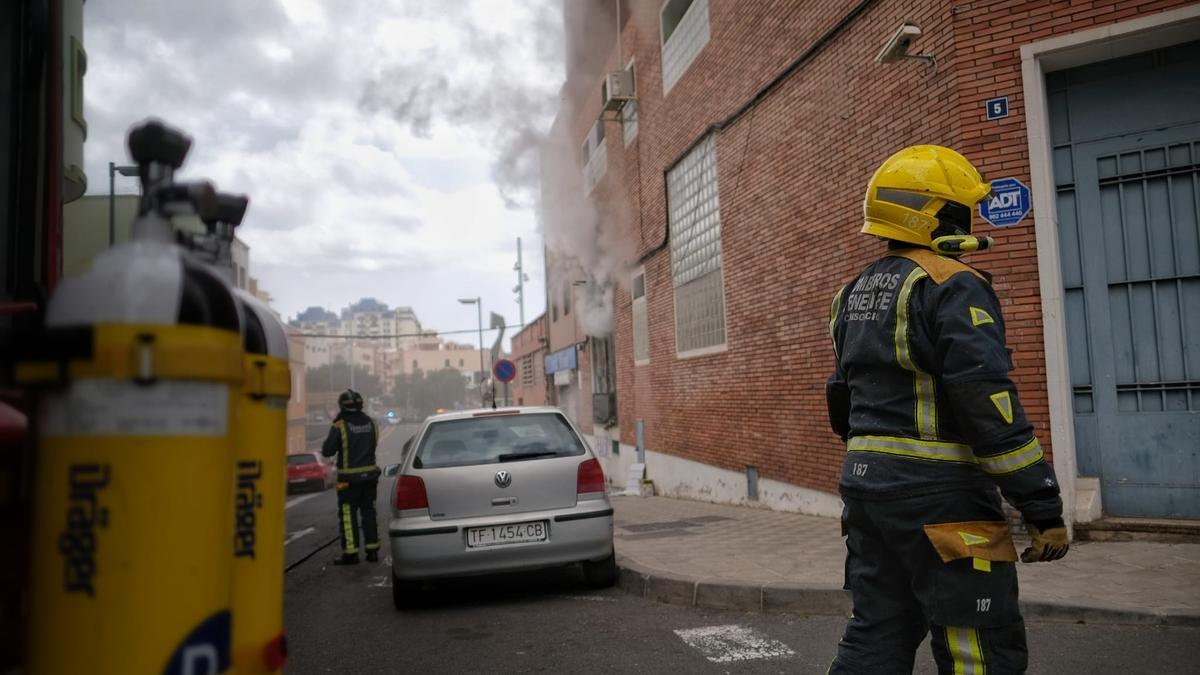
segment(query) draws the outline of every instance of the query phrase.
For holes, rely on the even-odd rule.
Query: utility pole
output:
[[[525,327],[524,294],[524,282],[530,280],[523,270],[523,264],[521,238],[517,237],[517,261],[513,268],[517,273],[518,284],[513,288],[513,292],[517,294],[517,299],[519,307],[520,326]]]

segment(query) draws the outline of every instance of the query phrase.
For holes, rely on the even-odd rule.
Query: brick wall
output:
[[[710,0],[710,41],[666,98],[662,97],[657,2],[632,2],[619,57],[613,44],[604,71],[616,69],[636,58],[640,132],[632,145],[623,144],[620,122],[607,123],[608,170],[592,198],[623,202],[635,215],[632,223],[619,222],[638,251],[628,262],[630,269],[644,263],[650,326],[650,364],[633,366],[631,301],[627,276],[614,301],[620,441],[632,445],[636,419],[644,419],[647,448],[737,471],[754,465],[764,477],[833,492],[845,449],[828,429],[823,384],[833,364],[827,332],[828,303],[836,289],[882,252],[881,243],[860,234],[862,193],[872,172],[891,152],[915,143],[940,143],[961,150],[989,177],[1013,176],[1029,183],[1019,52],[1020,44],[1189,3],[1185,2],[948,2],[883,0],[877,1],[750,110],[717,132],[727,350],[687,360],[676,358],[669,246],[663,246],[666,229],[665,172],[708,127],[730,115],[859,3],[841,0],[811,2]],[[1049,451],[1048,413],[1035,244],[1031,217],[1019,226],[991,233],[998,248],[971,261],[994,273],[1007,318],[1023,403]],[[564,92],[575,102],[565,123],[580,140],[599,114],[600,73],[575,73]],[[925,32],[910,51],[935,54],[936,70],[914,60],[876,66],[874,56],[902,21],[917,23]],[[983,100],[998,95],[1009,95],[1010,116],[1001,122],[984,122]]]
[[[951,8],[960,75],[958,114],[960,129],[956,147],[972,160],[987,177],[1016,177],[1028,185],[1030,176],[1020,61],[1021,45],[1194,3],[1185,1],[1114,1],[1060,0],[1052,2],[1012,1],[959,3]],[[1015,368],[1012,376],[1019,388],[1023,407],[1038,431],[1043,446],[1050,452],[1049,418],[1043,338],[1043,326],[1032,212],[1018,227],[987,230],[997,241],[996,249],[972,258],[973,263],[993,273],[1008,325],[1009,347],[1013,349]],[[1005,95],[1009,97],[1009,116],[1001,121],[986,121],[984,103],[987,99]]]
[[[514,404],[530,406],[546,405],[546,377],[544,373],[544,358],[547,353],[546,348],[545,314],[536,318],[513,336],[511,344],[512,360],[517,366],[517,375],[511,385],[511,398]],[[522,382],[526,358],[530,360],[534,380],[529,384]]]

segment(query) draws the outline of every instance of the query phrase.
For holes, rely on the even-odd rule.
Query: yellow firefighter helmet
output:
[[[989,248],[991,238],[971,236],[974,206],[991,193],[991,187],[967,159],[952,149],[934,145],[909,146],[889,157],[874,174],[869,183],[864,202],[865,223],[861,231],[867,234],[929,248],[939,253],[953,255]]]

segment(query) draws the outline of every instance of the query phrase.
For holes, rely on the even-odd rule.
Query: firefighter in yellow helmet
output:
[[[376,450],[379,438],[379,429],[375,421],[363,412],[363,398],[358,392],[348,389],[338,397],[339,412],[323,444],[322,453],[328,457],[337,456],[337,478],[338,512],[342,549],[342,554],[332,562],[336,565],[358,564],[359,542],[362,542],[368,562],[377,562],[380,544],[375,504],[377,483],[381,473],[376,463]]]
[[[1019,556],[1025,562],[1054,560],[1066,554],[1068,545],[1058,484],[1024,413],[1008,371],[1012,369],[999,302],[986,275],[952,256],[990,247],[992,240],[972,234],[973,207],[990,194],[990,187],[965,157],[946,147],[923,145],[906,148],[887,159],[870,180],[864,204],[864,232],[887,241],[887,252],[834,295],[829,323],[837,367],[826,385],[831,428],[848,443],[839,486],[845,505],[842,521],[847,540],[846,588],[852,592],[853,609],[830,673],[911,673],[916,649],[930,631],[934,657],[943,673],[1024,673],[1027,663],[1025,631],[1018,604],[1015,548],[1001,507],[1000,495],[1022,513],[1033,544]]]

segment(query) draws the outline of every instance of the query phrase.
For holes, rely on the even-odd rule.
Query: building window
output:
[[[623,138],[624,143],[627,147],[634,139],[638,132],[638,101],[635,99],[626,102],[621,109],[621,115]],[[633,91],[637,91],[634,66],[634,60],[631,59],[626,69],[629,74],[631,79],[635,82]]]
[[[523,386],[533,386],[535,383],[534,364],[533,355],[531,354],[521,358],[519,363],[520,373],[520,384]]]
[[[724,311],[716,146],[714,136],[710,134],[667,173],[668,222],[671,245],[671,268],[675,294],[676,346],[678,355],[710,352],[724,347],[726,337]]]
[[[413,371],[414,371],[418,370],[419,366],[418,365],[418,361],[414,359],[412,362],[412,367]]]
[[[551,303],[551,309],[552,321],[558,321],[558,305],[554,303]]]
[[[604,121],[598,117],[585,138],[581,148],[584,161],[584,176],[585,196],[590,194],[593,189],[605,175],[607,164],[607,156],[605,140]]]
[[[632,290],[632,307],[633,355],[635,365],[645,365],[649,363],[650,355],[648,335],[648,316],[647,303],[645,295],[645,273],[643,269],[637,271],[633,277]]]
[[[460,368],[464,367],[465,364],[464,359],[459,359],[459,366]]]
[[[667,0],[661,11],[661,41],[663,81],[663,93],[665,97],[709,40],[708,0]]]
[[[592,359],[593,394],[600,394],[615,393],[615,357],[612,347],[612,337],[601,338],[593,336],[590,340],[592,355]]]
[[[572,285],[568,280],[563,287],[563,294],[562,313],[564,317],[570,314],[571,308]]]

